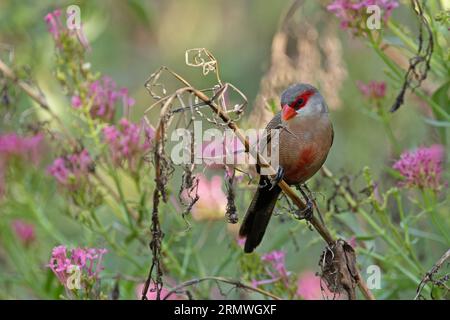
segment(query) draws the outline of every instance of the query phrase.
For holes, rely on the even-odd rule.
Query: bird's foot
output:
[[[304,220],[302,219],[309,221],[312,219],[313,215],[313,210],[314,206],[312,201],[308,199],[306,203],[306,207],[302,210],[297,211],[295,214],[296,218],[299,220]]]
[[[277,172],[274,177],[270,179],[271,186],[270,189],[271,190],[282,180],[284,176],[284,172],[285,172],[283,167],[282,166],[278,166]]]

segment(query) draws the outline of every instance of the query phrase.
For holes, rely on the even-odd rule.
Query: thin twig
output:
[[[77,144],[70,138],[70,134],[67,130],[66,126],[62,122],[60,118],[56,115],[50,107],[47,101],[43,95],[26,82],[20,79],[14,72],[11,68],[0,59],[0,71],[21,89],[33,100],[43,109],[45,110],[57,121],[64,133],[69,139],[68,141],[72,145]]]
[[[425,275],[418,286],[416,295],[414,299],[415,300],[419,299],[421,297],[421,293],[423,289],[428,282],[432,282],[434,281],[433,276],[440,270],[442,266],[450,257],[450,249],[448,250],[447,250],[433,266]]]
[[[43,108],[51,113],[52,113],[47,102],[44,97],[35,90],[29,84],[22,80],[21,81],[9,66],[7,66],[0,58],[0,71],[2,71],[4,75],[15,83],[19,87],[30,97],[35,101]]]
[[[261,289],[250,286],[239,281],[225,278],[221,277],[210,276],[202,278],[189,280],[177,286],[168,292],[161,300],[167,300],[171,295],[175,294],[185,287],[192,286],[204,281],[212,281],[221,282],[236,286],[236,287],[256,292],[260,294],[271,298],[275,300],[282,300],[281,298],[271,293]]]

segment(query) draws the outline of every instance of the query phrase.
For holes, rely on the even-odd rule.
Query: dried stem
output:
[[[445,262],[449,259],[450,259],[450,249],[448,250],[447,250],[433,266],[425,275],[418,286],[416,295],[414,299],[416,300],[423,296],[422,295],[421,292],[428,282],[432,282],[433,284],[439,281],[433,279],[434,275],[440,270]],[[446,283],[437,283],[439,284],[446,287],[448,293],[449,289],[445,284]],[[445,277],[448,282],[448,276],[449,275],[445,276]]]

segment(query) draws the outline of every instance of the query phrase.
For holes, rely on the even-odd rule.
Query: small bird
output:
[[[282,179],[290,185],[301,185],[314,175],[322,166],[326,159],[333,142],[334,134],[332,124],[328,115],[328,108],[324,99],[316,88],[308,84],[294,84],[284,91],[281,96],[282,111],[276,114],[266,127],[266,130],[279,129],[279,165],[275,179],[261,175],[258,187],[239,231],[239,235],[246,238],[244,249],[245,253],[251,253],[261,242],[281,190],[277,183]],[[312,214],[312,204],[308,199],[307,203],[309,218]],[[255,167],[260,173],[260,165]],[[270,150],[269,143],[266,147]]]

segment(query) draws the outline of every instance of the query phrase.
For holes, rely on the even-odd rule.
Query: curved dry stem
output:
[[[275,300],[282,300],[281,298],[271,293],[261,289],[250,286],[239,281],[225,278],[221,277],[210,276],[205,278],[194,279],[187,281],[177,286],[168,292],[161,300],[167,300],[171,295],[175,294],[184,288],[198,284],[204,281],[213,281],[226,283],[234,286],[237,288],[248,290],[258,293],[264,296],[266,296]]]

